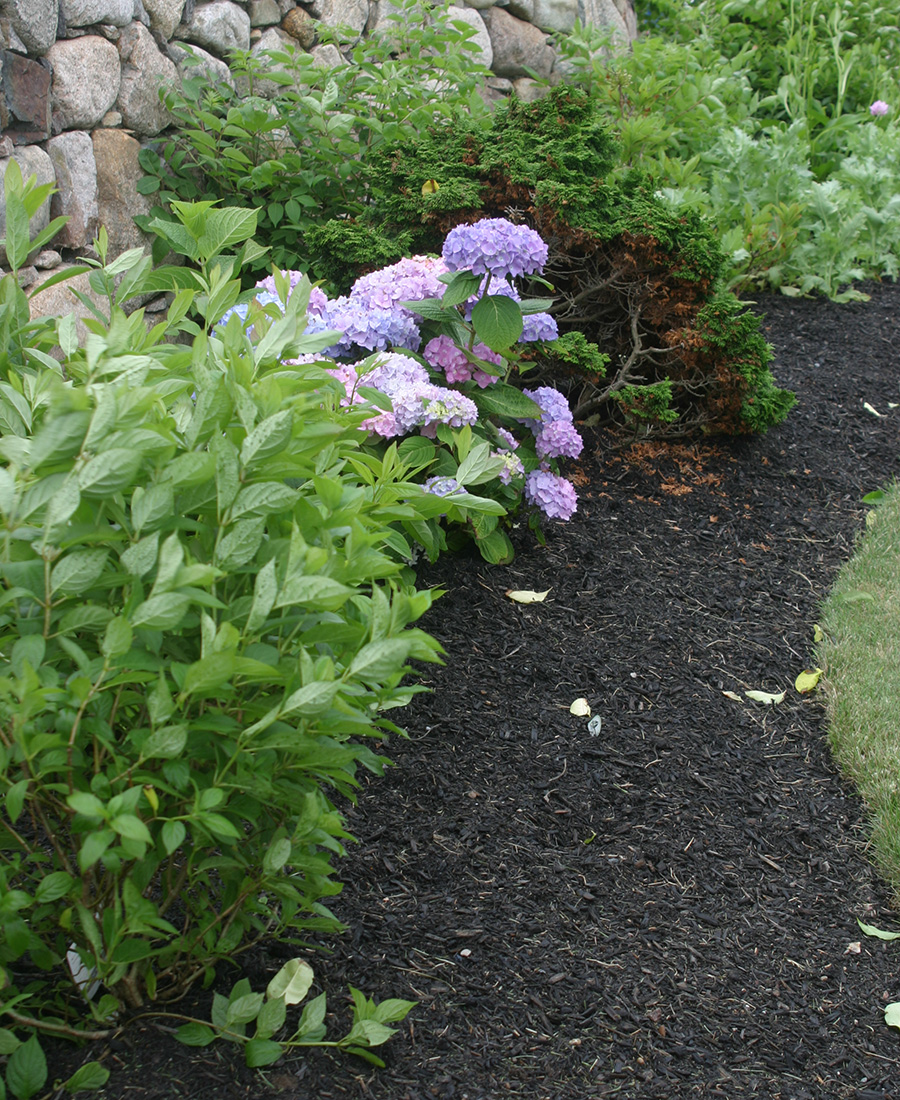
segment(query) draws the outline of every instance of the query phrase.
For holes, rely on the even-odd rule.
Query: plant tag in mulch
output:
[[[551,590],[540,592],[529,590],[507,590],[505,594],[508,598],[518,603],[529,604],[543,602],[546,598]]]
[[[602,720],[600,715],[595,715],[590,720],[587,726],[589,734],[593,737],[599,736],[602,726]]]
[[[570,706],[570,713],[577,717],[590,717],[591,713],[591,708],[588,702],[585,698],[578,698]]]
[[[754,690],[749,690],[744,693],[747,698],[768,705],[773,705],[781,703],[784,700],[786,692],[784,691],[775,694]]]
[[[823,674],[823,670],[817,667],[815,670],[805,670],[798,675],[795,681],[795,688],[798,693],[807,693],[814,690]]]

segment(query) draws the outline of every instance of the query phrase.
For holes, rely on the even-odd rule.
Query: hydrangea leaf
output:
[[[815,670],[805,670],[796,677],[795,684],[795,689],[800,693],[807,693],[813,690],[817,685],[823,673],[822,669],[817,667]]]
[[[784,691],[774,694],[756,690],[751,690],[744,693],[747,698],[769,705],[774,705],[782,702],[786,694]]]

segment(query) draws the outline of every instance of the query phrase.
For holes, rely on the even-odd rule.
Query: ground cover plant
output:
[[[900,806],[898,790],[900,771],[900,747],[896,727],[900,686],[897,675],[897,647],[900,636],[900,621],[896,535],[900,521],[897,484],[884,491],[875,491],[865,536],[851,561],[843,569],[824,606],[820,622],[819,664],[825,669],[828,688],[830,740],[837,761],[865,799],[871,818],[873,853],[887,879],[900,891]]]
[[[770,352],[755,320],[731,293],[719,289],[723,258],[711,226],[693,212],[679,213],[655,195],[649,180],[639,173],[616,174],[617,146],[590,96],[575,90],[558,88],[536,104],[513,102],[494,111],[490,129],[461,120],[377,151],[371,156],[370,205],[354,222],[339,218],[307,232],[304,239],[312,272],[336,282],[369,267],[366,240],[374,238],[380,251],[433,250],[451,228],[512,212],[512,217],[536,230],[550,245],[544,272],[553,298],[550,310],[562,336],[588,341],[586,345],[571,344],[560,354],[538,355],[538,376],[570,392],[576,418],[594,415],[643,431],[670,435],[760,431],[782,420],[792,403],[791,395],[777,387],[769,369]]]
[[[864,277],[898,274],[898,243],[894,230],[898,194],[896,183],[898,86],[897,82],[898,3],[821,3],[817,0],[700,0],[690,5],[651,5],[647,22],[649,33],[635,42],[632,54],[609,57],[596,33],[584,28],[557,43],[568,59],[572,80],[586,88],[603,108],[623,142],[625,161],[650,171],[662,195],[682,209],[703,211],[719,226],[729,285],[741,288],[766,287],[793,294],[817,291],[833,297],[858,293],[849,284]]]

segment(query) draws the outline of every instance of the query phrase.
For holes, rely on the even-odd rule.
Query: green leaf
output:
[[[141,748],[141,756],[145,759],[175,759],[183,752],[188,740],[189,726],[185,723],[162,727],[152,732],[146,739]]]
[[[156,531],[141,539],[123,552],[120,558],[120,562],[127,572],[133,576],[140,577],[149,572],[156,564],[159,546],[160,531]]]
[[[287,1005],[294,1005],[303,1001],[312,985],[314,978],[313,970],[304,960],[295,958],[287,961],[269,983],[266,992],[269,999],[280,999]]]
[[[245,1025],[256,1018],[263,1004],[264,996],[260,993],[249,993],[229,1002],[226,1014],[226,1025]]]
[[[323,1037],[326,1031],[324,1024],[327,1006],[326,993],[321,993],[310,1001],[304,1008],[295,1036],[297,1040],[315,1041]]]
[[[241,448],[241,461],[246,468],[256,461],[260,461],[278,454],[284,450],[291,439],[294,414],[290,409],[284,409],[268,417],[255,427],[245,438]]]
[[[83,495],[92,499],[104,499],[120,491],[133,483],[141,463],[141,452],[120,448],[112,448],[91,458],[80,470],[78,476],[79,486]]]
[[[102,574],[108,557],[108,551],[99,549],[73,551],[59,560],[53,568],[51,574],[51,589],[52,593],[61,592],[67,595],[76,595],[84,593],[92,587]]]
[[[161,630],[172,630],[182,622],[190,603],[190,597],[177,593],[165,593],[161,595],[151,597],[138,606],[132,616],[132,622],[135,627],[144,627]]]
[[[210,260],[232,246],[253,237],[257,226],[257,210],[234,207],[228,207],[220,209],[213,209],[207,214],[203,230],[197,241],[197,245],[200,255],[206,260]]]
[[[105,828],[86,835],[78,854],[79,869],[83,872],[88,870],[100,859],[115,839],[117,835],[110,829]]]
[[[269,1038],[280,1030],[285,1023],[287,1006],[283,999],[277,998],[267,1000],[261,1008],[257,1017],[256,1030],[256,1038],[265,1039]]]
[[[32,1035],[13,1052],[9,1059],[6,1071],[6,1080],[8,1088],[18,1100],[28,1100],[42,1090],[47,1080],[48,1073],[45,1055],[36,1035]]]
[[[540,407],[529,397],[514,387],[504,383],[496,383],[473,395],[473,399],[481,412],[493,413],[513,419],[540,419],[542,414]]]
[[[895,1002],[886,1006],[884,1016],[885,1022],[888,1026],[900,1028],[900,1002]]]
[[[133,638],[133,631],[131,625],[125,617],[119,615],[108,623],[101,646],[101,651],[104,656],[112,660],[125,655],[130,650]]]
[[[87,791],[75,791],[67,797],[66,801],[68,806],[76,812],[85,816],[95,818],[103,818],[105,811],[105,806],[97,796]]]
[[[517,342],[523,331],[523,319],[519,304],[504,295],[488,295],[477,302],[472,310],[471,321],[479,339],[493,351],[503,352]]]
[[[246,632],[252,634],[262,627],[273,607],[277,593],[277,583],[275,567],[275,558],[268,561],[258,572],[254,584],[253,600],[249,611],[245,628]]]
[[[263,859],[263,869],[268,874],[274,874],[281,870],[290,858],[292,850],[292,844],[288,838],[283,837],[273,841],[267,850]]]
[[[900,938],[900,932],[890,932],[879,929],[877,927],[864,923],[857,918],[857,922],[863,933],[869,936],[878,938],[887,941],[892,941]]]
[[[390,1028],[374,1019],[362,1019],[355,1022],[347,1038],[347,1042],[364,1042],[370,1046],[378,1046],[389,1040],[396,1033],[396,1029]]]
[[[133,814],[120,814],[111,820],[110,827],[118,834],[128,839],[150,844],[152,840],[149,830],[142,820]]]
[[[9,268],[16,272],[25,264],[30,248],[29,218],[24,201],[24,183],[19,164],[12,158],[8,164],[4,180],[6,233],[4,241]]]
[[[197,1022],[181,1025],[175,1032],[176,1040],[187,1046],[198,1047],[205,1047],[212,1043],[217,1037],[215,1032],[207,1025]]]
[[[245,1046],[245,1052],[246,1066],[256,1068],[273,1064],[281,1057],[284,1051],[282,1045],[272,1039],[253,1038]]]
[[[484,275],[476,275],[470,271],[459,271],[454,273],[441,298],[441,303],[445,308],[455,306],[464,302],[477,293],[484,279]]]
[[[165,822],[162,827],[161,834],[162,843],[167,855],[171,855],[184,841],[186,834],[186,828],[183,822],[175,820]]]
[[[11,823],[15,824],[22,812],[30,780],[26,778],[19,780],[10,786],[5,793],[5,806],[7,815]]]
[[[70,1093],[76,1093],[82,1091],[93,1091],[102,1088],[108,1081],[110,1074],[108,1070],[97,1061],[91,1061],[83,1065],[65,1082],[63,1087]]]
[[[231,519],[252,515],[265,515],[275,512],[288,511],[297,502],[298,496],[295,490],[280,482],[261,482],[247,486],[240,491],[231,510]]]
[[[354,658],[349,669],[349,675],[368,682],[382,682],[401,670],[409,652],[409,643],[400,637],[370,643],[363,647]]]
[[[22,1041],[11,1031],[4,1028],[0,1028],[0,1056],[7,1056],[11,1054],[21,1045]]]
[[[324,610],[338,611],[354,593],[353,589],[329,577],[314,575],[312,576],[292,576],[284,585],[276,600],[276,607],[294,606],[300,604],[316,606]]]
[[[48,874],[39,883],[35,891],[35,902],[42,903],[55,901],[65,896],[73,886],[75,881],[71,875],[63,871],[56,871]]]
[[[185,676],[182,692],[184,696],[193,695],[212,696],[227,683],[234,671],[235,657],[233,653],[219,652],[210,654],[189,666]]]
[[[172,516],[174,505],[174,496],[172,484],[162,483],[145,490],[140,487],[136,488],[132,496],[132,519],[137,536],[145,527],[152,527],[164,519]]]
[[[265,519],[255,519],[238,520],[222,539],[216,552],[216,563],[226,569],[235,570],[247,564],[256,554],[262,542],[265,529]]]
[[[381,1023],[397,1021],[404,1019],[412,1009],[416,1007],[418,1002],[394,998],[389,998],[377,1003],[375,1017]]]
[[[342,686],[340,681],[315,681],[296,690],[286,699],[280,712],[282,718],[294,713],[298,713],[304,716],[312,716],[320,714],[330,707],[336,694]]]

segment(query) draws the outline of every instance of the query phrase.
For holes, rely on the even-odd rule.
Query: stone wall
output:
[[[335,45],[316,45],[315,20],[331,26],[345,25],[362,37],[382,20],[391,0],[310,0],[299,5],[287,0],[0,0],[0,182],[13,158],[26,178],[35,174],[39,183],[52,183],[57,192],[32,223],[42,229],[51,216],[67,215],[70,221],[36,263],[46,268],[88,249],[101,224],[108,230],[111,256],[146,242],[132,218],[148,212],[152,201],[137,193],[140,145],[160,134],[171,123],[158,95],[159,84],[175,84],[183,73],[188,44],[214,78],[231,80],[225,60],[233,49],[261,51],[290,43],[321,56],[324,64],[342,60]],[[493,71],[490,94],[529,93],[528,68],[546,77],[559,76],[548,34],[571,31],[576,20],[609,28],[626,43],[637,35],[631,0],[462,0],[454,14],[472,25],[483,63]],[[0,238],[6,230],[0,186]]]

